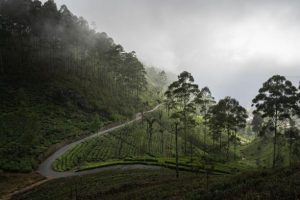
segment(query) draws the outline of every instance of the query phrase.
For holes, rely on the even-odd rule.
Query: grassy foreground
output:
[[[225,178],[220,182],[215,182],[211,184],[208,191],[200,191],[194,192],[189,195],[190,199],[199,200],[213,200],[230,199],[257,200],[255,199],[272,200],[276,199],[279,200],[291,200],[300,198],[300,168],[294,168],[291,169],[287,168],[277,168],[279,169],[267,170],[261,170],[253,172],[246,172],[238,175]]]
[[[18,195],[13,198],[15,200],[41,200],[54,199],[58,200],[69,199],[75,199],[75,195],[79,199],[141,199],[164,199],[168,198],[181,199],[186,196],[187,192],[196,191],[202,188],[205,188],[205,178],[204,174],[198,174],[186,172],[181,172],[179,180],[176,180],[175,171],[166,169],[156,170],[141,170],[143,169],[138,170],[125,170],[107,171],[92,175],[81,177],[63,178],[50,181],[38,187],[27,193]],[[214,182],[222,176],[214,176],[209,179]]]
[[[119,170],[107,171],[95,174],[78,177],[62,178],[49,181],[25,193],[14,196],[12,200],[41,200],[54,199],[58,200],[77,199],[83,199],[87,200],[98,199],[120,199],[124,200],[141,199],[178,199],[199,200],[244,199],[249,200],[260,199],[269,200],[278,199],[287,200],[300,198],[300,169],[292,169],[282,168],[274,170],[264,170],[253,172],[246,172],[236,175],[209,175],[208,180],[208,185],[206,185],[206,175],[202,173],[180,172],[178,181],[176,178],[175,171],[167,169],[151,169]]]
[[[25,173],[27,174],[21,173],[0,173],[0,199],[1,199],[5,198],[3,197],[9,194],[19,190],[23,188],[33,184],[39,181],[44,180],[44,176],[43,178],[40,174],[33,172],[35,173]]]

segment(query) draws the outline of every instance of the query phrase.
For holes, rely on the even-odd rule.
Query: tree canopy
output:
[[[294,110],[297,98],[297,88],[293,86],[292,82],[288,80],[283,76],[278,75],[274,75],[264,83],[262,87],[259,90],[259,94],[252,100],[253,104],[256,108],[255,112],[260,113],[262,117],[267,119],[268,121],[272,123],[272,127],[274,127],[274,136],[273,159],[273,168],[276,164],[276,158],[277,136],[277,130],[280,124],[278,123],[291,118],[293,110]]]

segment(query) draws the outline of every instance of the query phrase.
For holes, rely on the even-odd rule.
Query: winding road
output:
[[[67,151],[72,148],[78,144],[96,137],[118,129],[130,124],[141,119],[141,115],[142,114],[138,113],[133,120],[124,123],[102,131],[96,133],[79,140],[62,147],[55,152],[40,164],[38,171],[40,174],[48,178],[58,178],[72,176],[90,174],[96,173],[102,171],[114,169],[140,169],[159,168],[161,167],[156,166],[150,166],[138,164],[127,166],[129,165],[125,166],[119,165],[95,169],[88,170],[79,172],[72,171],[60,172],[54,171],[52,168],[52,163]],[[156,107],[149,111],[145,112],[146,113],[150,113],[158,109],[161,105],[162,104],[160,104],[156,106]]]

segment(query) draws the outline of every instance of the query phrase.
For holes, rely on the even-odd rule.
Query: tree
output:
[[[237,133],[238,129],[241,129],[246,127],[246,120],[248,117],[246,109],[241,106],[237,104],[233,112],[234,112],[234,120],[233,124],[234,134],[232,140],[233,138],[234,150],[234,160],[236,157],[236,146],[239,141],[240,143],[240,139],[237,137]]]
[[[217,104],[211,107],[210,111],[210,115],[208,115],[210,120],[210,127],[212,127],[215,132],[219,135],[220,139],[220,151],[222,147],[222,130],[226,131],[227,137],[227,159],[229,159],[229,155],[230,143],[232,137],[236,138],[236,133],[239,128],[241,128],[245,127],[247,115],[246,109],[239,105],[239,103],[236,99],[229,97],[225,97],[225,98],[220,100]],[[236,141],[236,139],[232,140]],[[234,145],[236,145],[235,141]],[[234,133],[234,135],[231,134]]]
[[[291,111],[293,107],[294,109],[295,103],[295,98],[297,89],[292,85],[292,83],[283,76],[278,75],[274,75],[264,83],[262,87],[259,90],[259,94],[252,100],[253,104],[256,108],[255,112],[259,112],[263,118],[267,118],[271,121],[274,128],[273,156],[273,164],[272,162],[273,169],[276,165],[276,156],[277,152],[276,152],[278,128],[280,124],[279,123],[291,117]]]
[[[176,157],[176,177],[178,180],[179,176],[178,161],[178,124],[180,123],[176,122],[175,123],[175,143]]]
[[[176,177],[178,180],[179,176],[179,170],[178,163],[179,159],[178,146],[178,138],[179,130],[180,120],[179,120],[181,116],[180,117],[179,113],[178,113],[174,112],[176,113],[172,113],[171,118],[174,124],[175,134],[175,152],[176,168]]]
[[[258,112],[254,112],[253,114],[253,118],[251,123],[253,132],[254,132],[256,137],[260,134],[259,133],[262,128],[263,122],[263,118],[261,116]]]
[[[159,128],[161,145],[161,154],[164,155],[164,132],[166,128],[165,129],[163,118],[163,114],[162,110],[159,110],[158,113],[158,118],[157,123],[159,124]]]
[[[294,98],[295,102],[294,108],[293,110],[293,114],[298,116],[299,118],[300,116],[300,83],[299,81],[298,91],[296,95],[295,96],[295,100]]]
[[[118,153],[118,157],[121,158],[122,148],[123,150],[123,144],[128,136],[129,132],[131,131],[129,127],[128,126],[124,126],[126,127],[124,128],[120,131],[119,132],[119,144]]]
[[[148,136],[148,150],[150,154],[151,152],[152,141],[153,131],[153,125],[157,120],[156,118],[152,117],[146,117],[145,119],[147,123],[147,127],[146,131]]]
[[[95,114],[92,120],[91,127],[92,131],[96,132],[97,131],[103,126],[103,123],[102,123],[98,114]]]
[[[170,104],[170,107],[174,108],[179,115],[180,115],[184,125],[184,151],[186,155],[187,149],[187,137],[188,119],[188,115],[191,113],[195,112],[195,105],[194,98],[199,92],[198,85],[194,83],[194,79],[191,73],[184,71],[178,76],[178,80],[171,83],[167,90],[165,94]]]
[[[159,80],[158,81],[160,82],[158,82],[162,89],[166,84],[167,80],[167,76],[165,71],[163,69],[160,73],[159,71]]]
[[[170,110],[175,107],[175,101],[173,93],[173,88],[169,88],[165,93],[165,97],[167,98],[164,99],[164,103],[166,107],[167,115],[170,116]]]
[[[206,153],[207,149],[206,139],[207,135],[207,123],[209,116],[209,112],[208,112],[210,107],[215,103],[214,97],[212,97],[211,93],[208,87],[203,87],[196,97],[195,102],[199,107],[200,108],[200,112],[203,116],[204,120],[204,154]]]
[[[215,105],[214,105],[209,109],[209,113],[208,118],[209,118],[208,123],[209,128],[212,133],[211,135],[214,142],[218,140],[219,140],[219,151],[221,151],[222,147],[222,131],[224,127],[224,119],[219,103]]]
[[[159,131],[161,135],[161,152],[163,156],[164,154],[164,129],[162,128],[160,128]]]
[[[194,147],[193,147],[195,139],[194,135],[195,129],[197,123],[194,116],[190,115],[188,118],[188,128],[190,133],[188,137],[188,139],[190,146],[190,161],[193,162],[193,157]]]

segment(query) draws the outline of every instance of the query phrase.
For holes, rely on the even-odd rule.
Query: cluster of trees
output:
[[[229,151],[231,141],[234,145],[234,151],[236,146],[239,141],[239,139],[236,134],[238,130],[244,128],[246,125],[246,120],[248,117],[246,109],[242,107],[236,99],[230,97],[226,97],[222,99],[215,105],[210,109],[209,122],[209,126],[212,133],[213,140],[219,140],[220,150],[222,149],[222,132],[225,132],[227,135],[227,145],[226,150],[227,160],[229,157]]]
[[[193,146],[193,140],[191,136],[197,123],[196,117],[200,115],[202,119],[201,121],[204,135],[203,144],[203,149],[206,154],[209,150],[207,144],[207,135],[209,132],[213,142],[212,147],[220,152],[225,152],[227,161],[230,159],[230,150],[233,144],[233,150],[234,160],[236,157],[236,145],[241,142],[236,132],[246,127],[248,115],[246,109],[242,107],[236,99],[230,97],[226,97],[215,102],[208,87],[204,87],[201,91],[196,83],[195,85],[193,76],[188,72],[184,71],[179,75],[177,80],[170,84],[165,94],[165,104],[168,115],[174,124],[176,139],[180,132],[183,143],[183,151],[186,156],[188,152],[188,143]],[[273,167],[275,167],[279,156],[278,135],[284,135],[289,144],[290,154],[290,163],[292,154],[300,151],[296,147],[292,148],[294,143],[296,143],[300,137],[300,132],[295,121],[299,120],[300,112],[300,92],[292,83],[283,76],[275,75],[265,82],[257,95],[253,100],[253,105],[256,108],[253,113],[252,127],[256,135],[261,136],[271,132],[274,138],[273,161]],[[176,150],[176,156],[178,161],[178,150]],[[176,140],[176,149],[178,145]],[[189,153],[192,153],[192,147]]]
[[[290,145],[290,157],[292,148],[291,150],[292,145],[295,140],[299,139],[299,131],[295,123],[295,119],[300,116],[300,93],[298,89],[293,85],[291,81],[287,80],[284,76],[274,75],[263,84],[263,86],[259,89],[259,93],[253,100],[253,106],[255,106],[254,116],[252,124],[253,124],[253,130],[259,134],[257,135],[264,136],[268,132],[273,132],[274,139],[273,146],[273,159],[272,166],[276,168],[277,161],[279,156],[279,152],[278,143],[279,134],[285,134],[286,137]],[[290,159],[291,162],[291,156]]]
[[[146,74],[143,64],[138,60],[134,52],[125,52],[122,46],[114,43],[112,39],[108,37],[106,33],[99,33],[90,28],[86,20],[71,13],[64,4],[59,10],[53,0],[48,0],[44,4],[37,0],[0,0],[0,78],[13,82],[29,81],[46,82],[68,77],[74,80],[78,80],[80,86],[86,91],[94,87],[94,91],[99,96],[110,95],[114,97],[107,100],[101,104],[110,105],[111,110],[119,111],[115,109],[120,106],[120,102],[125,102],[127,106],[134,108],[141,103],[139,96],[142,91],[147,87]]]
[[[183,134],[182,136],[184,144],[184,154],[188,154],[187,146],[189,141],[191,147],[193,144],[193,137],[191,137],[191,133],[197,124],[196,116],[201,115],[203,119],[202,122],[204,126],[204,132],[203,149],[206,153],[208,151],[206,139],[208,131],[214,142],[218,140],[220,144],[218,148],[220,152],[224,149],[226,149],[227,160],[229,157],[229,151],[231,142],[235,147],[239,140],[236,133],[241,128],[245,127],[247,115],[247,111],[240,105],[238,101],[230,97],[226,97],[220,100],[216,103],[208,87],[205,87],[200,90],[197,84],[194,83],[194,79],[191,73],[184,71],[179,75],[177,80],[170,84],[167,91],[165,93],[165,105],[169,116],[174,122],[176,138],[178,137],[178,133],[181,129]],[[222,136],[225,132],[227,135],[227,144],[223,146],[223,141]],[[177,148],[177,138],[176,140],[176,150]],[[192,147],[189,153],[192,153]],[[178,157],[178,153],[176,153],[176,157]]]

